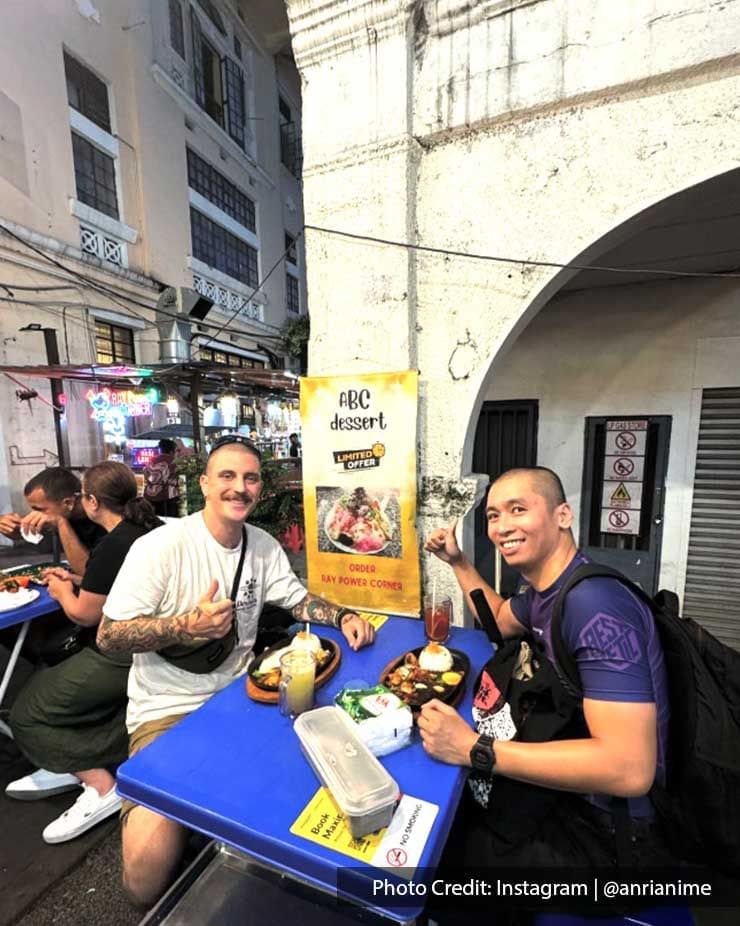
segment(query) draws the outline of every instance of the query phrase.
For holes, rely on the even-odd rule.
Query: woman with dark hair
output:
[[[90,630],[83,648],[65,661],[34,674],[21,691],[12,708],[9,721],[17,746],[39,770],[7,785],[6,796],[22,800],[36,800],[82,786],[82,792],[73,806],[45,828],[42,836],[47,843],[63,842],[78,836],[97,823],[117,812],[121,802],[115,791],[114,769],[128,756],[128,742],[125,724],[127,679],[132,658],[117,654],[105,655],[95,646],[95,629],[101,618],[104,602],[130,547],[137,539],[161,524],[148,501],[137,497],[137,484],[133,473],[126,465],[108,460],[88,468],[82,479],[81,503],[88,518],[106,531],[106,535],[91,552],[82,577],[57,567],[47,571],[49,595],[57,600],[72,621]]]

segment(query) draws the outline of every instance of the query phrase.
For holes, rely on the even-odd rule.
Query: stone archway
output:
[[[608,24],[595,21],[591,3],[569,4],[567,21],[556,16],[547,0],[471,4],[458,0],[443,5],[425,0],[287,0],[294,52],[303,81],[304,201],[307,225],[464,252],[564,263],[591,261],[627,230],[629,221],[684,188],[738,165],[737,100],[740,96],[740,59],[730,41],[732,9],[709,13],[697,2],[692,23],[658,24],[647,18],[636,26],[627,9],[615,11]],[[474,421],[496,358],[500,358],[573,271],[451,258],[345,238],[323,231],[307,230],[306,245],[312,328],[308,369],[313,375],[415,368],[420,370],[419,461],[420,491],[419,530],[422,535],[440,521],[468,510],[480,485],[469,475]],[[689,41],[699,21],[713,37],[701,50]],[[606,49],[618,57],[612,69],[590,69]],[[645,56],[645,47],[666,49],[665,41],[682,54]],[[450,573],[425,560],[452,592]],[[657,29],[669,29],[658,44]]]

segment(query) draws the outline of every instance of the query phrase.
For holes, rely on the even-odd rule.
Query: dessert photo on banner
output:
[[[369,490],[362,486],[316,487],[319,551],[324,552],[381,556],[401,559],[400,510],[398,489],[373,488]]]

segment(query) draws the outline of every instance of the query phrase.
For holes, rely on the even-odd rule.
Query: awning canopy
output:
[[[251,387],[256,394],[280,393],[297,398],[299,394],[298,376],[275,370],[227,367],[223,364],[191,361],[178,364],[161,364],[122,366],[118,365],[0,365],[0,372],[15,376],[37,376],[54,379],[99,380],[113,385],[139,386],[146,382],[161,383],[173,386],[191,384],[197,378],[201,393],[208,390],[210,386],[220,389],[243,386]]]

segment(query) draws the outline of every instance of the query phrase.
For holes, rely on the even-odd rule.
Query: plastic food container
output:
[[[399,794],[398,785],[360,739],[354,723],[344,711],[334,706],[327,706],[308,711],[297,718],[294,727],[309,762],[322,783],[329,789],[347,821],[354,838],[359,838],[390,824]]]

